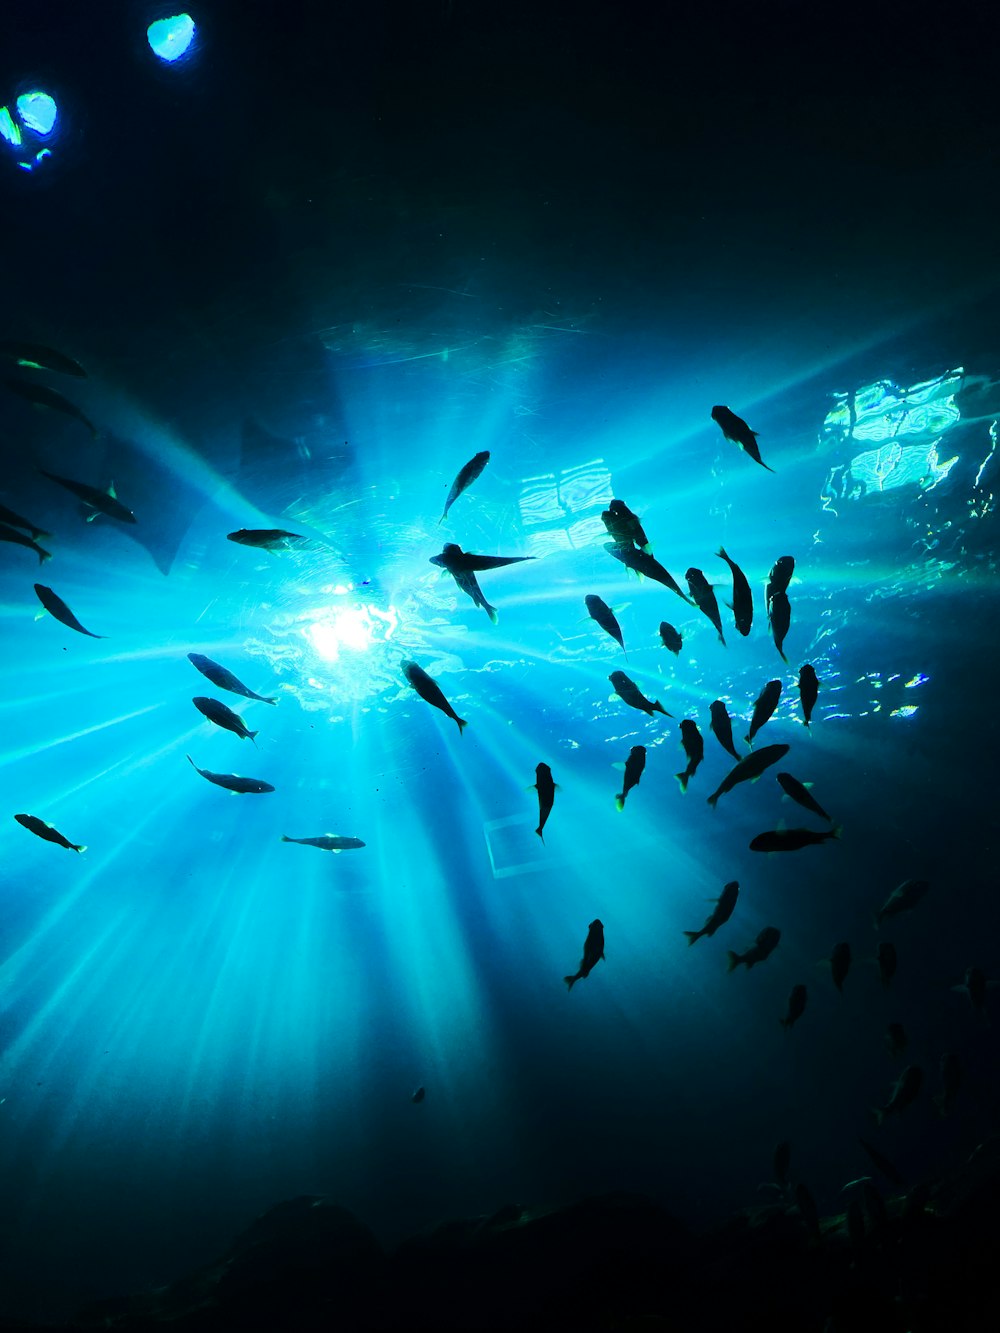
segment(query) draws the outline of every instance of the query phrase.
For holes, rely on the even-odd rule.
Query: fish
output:
[[[219,700],[203,696],[192,697],[192,703],[205,717],[219,727],[230,731],[240,738],[248,738],[255,742],[257,731],[250,731],[241,717]]]
[[[757,442],[757,432],[750,429],[747,423],[730,410],[727,406],[716,405],[712,409],[711,415],[721,429],[726,439],[735,443],[755,461],[767,470],[774,472],[761,458]]]
[[[97,429],[79,408],[59,392],[43,384],[21,379],[7,378],[3,381],[8,390],[34,405],[52,410],[75,419],[87,429],[95,439],[98,435]]]
[[[616,693],[629,705],[650,715],[654,712],[659,712],[665,716],[673,717],[658,701],[651,701],[644,696],[632,680],[625,673],[615,670],[608,678]]]
[[[430,557],[430,562],[454,574],[458,572],[482,572],[496,569],[514,564],[535,560],[533,556],[510,557],[488,556],[465,552],[457,543],[446,543],[439,555]]]
[[[279,701],[275,698],[262,696],[252,691],[225,668],[203,655],[196,653],[188,653],[187,658],[195,667],[200,672],[219,688],[238,694],[246,698],[274,705]]]
[[[539,806],[539,826],[535,829],[536,833],[544,843],[543,831],[554,804],[554,793],[556,789],[549,764],[539,763],[536,767],[536,782],[533,787],[537,791]]]
[[[324,850],[338,853],[344,850],[365,848],[366,844],[356,837],[326,834],[318,837],[292,838],[283,834],[281,838],[282,842],[315,847]]]
[[[47,370],[65,374],[80,378],[87,378],[87,373],[79,363],[65,354],[45,345],[15,340],[0,340],[0,356],[12,358],[18,365],[26,368]]]
[[[425,1100],[426,1092],[424,1087],[420,1085],[414,1092],[411,1097],[411,1102],[414,1104],[420,1104]]]
[[[776,709],[782,693],[782,685],[780,680],[770,680],[763,688],[754,705],[751,723],[745,742],[752,747],[755,736],[771,717]]]
[[[275,788],[270,784],[264,781],[232,774],[221,774],[201,769],[196,765],[191,757],[187,755],[188,760],[199,774],[208,781],[234,793],[241,794],[261,794],[274,792]]]
[[[908,1038],[902,1023],[892,1022],[887,1025],[885,1032],[887,1050],[893,1058],[900,1058],[908,1045]]]
[[[730,557],[721,546],[717,553],[718,557],[726,561],[731,570],[733,579],[733,601],[730,608],[734,614],[734,623],[739,633],[743,636],[749,635],[752,626],[753,614],[752,592],[749,583],[740,567]]]
[[[686,572],[685,576],[692,598],[699,609],[709,618],[716,630],[720,642],[725,646],[725,641],[718,604],[712,587],[708,582],[701,570],[691,567]]]
[[[872,1163],[895,1188],[902,1190],[906,1187],[904,1178],[891,1161],[875,1147],[863,1138],[859,1137],[858,1141],[868,1156]]]
[[[425,701],[437,708],[450,718],[455,720],[461,734],[467,724],[466,720],[458,716],[435,681],[415,661],[405,660],[400,665],[407,681]]]
[[[876,960],[878,964],[881,983],[884,987],[888,986],[896,972],[898,960],[896,950],[893,944],[887,941],[880,941],[877,948]]]
[[[958,1056],[952,1052],[947,1052],[942,1055],[939,1066],[942,1080],[942,1092],[932,1097],[932,1102],[941,1116],[946,1116],[950,1111],[962,1081],[962,1068]]]
[[[900,1113],[915,1101],[921,1089],[923,1081],[923,1072],[920,1066],[911,1065],[905,1068],[894,1086],[887,1103],[871,1108],[877,1124],[881,1126],[887,1115]]]
[[[834,945],[830,958],[831,977],[838,992],[842,993],[843,983],[847,976],[851,965],[851,950],[848,942],[840,942]]]
[[[481,474],[490,459],[490,451],[482,451],[475,454],[461,469],[454,481],[449,492],[439,524],[447,518],[450,508],[459,497]]]
[[[64,601],[50,588],[36,583],[34,589],[44,608],[56,619],[68,627],[82,634],[96,638],[103,638],[107,636],[98,635],[84,628],[70,610]]]
[[[39,565],[51,558],[51,553],[45,550],[34,540],[29,536],[4,523],[0,522],[0,540],[20,545],[35,552],[39,557]]]
[[[769,602],[776,592],[788,592],[788,586],[792,580],[792,576],[795,572],[795,555],[779,555],[772,566],[767,578],[767,590],[765,594],[765,600]]]
[[[725,884],[713,910],[700,930],[683,932],[687,938],[689,947],[704,936],[711,936],[724,924],[729,920],[734,910],[739,895],[739,884],[736,880]]]
[[[814,813],[832,823],[831,817],[811,795],[807,788],[807,784],[802,783],[787,772],[779,772],[775,777],[787,796],[805,809]]]
[[[805,663],[800,670],[798,681],[798,686],[805,727],[809,727],[814,707],[818,697],[819,682],[815,670],[811,664]]]
[[[963,983],[952,987],[953,992],[967,994],[973,1011],[979,1019],[987,1020],[986,1005],[988,991],[1000,987],[1000,982],[988,981],[982,968],[975,966],[969,966],[965,972]]]
[[[470,597],[476,607],[480,607],[485,610],[492,624],[498,624],[498,613],[496,608],[487,601],[482,591],[475,574],[471,570],[459,568],[448,569],[460,590]],[[442,563],[439,558],[433,557],[432,563]]]
[[[838,826],[827,830],[817,831],[801,828],[788,828],[765,831],[753,838],[749,845],[749,850],[767,853],[796,851],[810,846],[819,845],[831,839],[839,838],[841,830]]]
[[[631,748],[624,767],[625,771],[623,789],[616,797],[616,806],[619,811],[623,811],[627,795],[632,788],[639,784],[646,762],[646,748],[640,744]]]
[[[24,529],[36,540],[52,535],[35,525],[15,512],[0,503],[0,521],[13,528]]]
[[[603,924],[598,918],[590,923],[584,946],[582,959],[578,972],[573,975],[568,975],[563,978],[569,991],[579,979],[588,977],[597,962],[605,958],[605,945]]]
[[[711,704],[710,709],[711,718],[710,729],[724,749],[735,759],[739,761],[741,757],[735,747],[732,732],[732,722],[723,700],[716,700]]]
[[[657,582],[673,591],[691,606],[691,600],[684,592],[662,564],[649,554],[630,546],[619,545],[614,543],[604,543],[604,549],[634,572]]]
[[[638,518],[621,500],[611,499],[607,510],[602,512],[601,517],[606,529],[614,544],[621,546],[634,545],[647,554],[651,554],[651,546]]]
[[[731,950],[727,951],[728,965],[727,971],[732,972],[739,964],[745,964],[748,970],[757,963],[766,960],[778,945],[781,935],[780,929],[768,925],[760,931],[754,943],[744,954],[738,954]]]
[[[930,885],[928,881],[919,879],[910,879],[903,882],[895,888],[876,915],[875,922],[876,928],[880,927],[884,919],[893,917],[916,906],[924,897],[929,890]]]
[[[795,1192],[796,1205],[807,1228],[817,1240],[821,1239],[821,1232],[818,1208],[812,1195],[804,1183],[800,1182],[796,1185]]]
[[[227,534],[227,540],[248,547],[265,550],[276,553],[290,549],[296,542],[308,542],[308,537],[281,529],[240,529]]]
[[[14,815],[14,820],[40,838],[67,849],[82,853],[87,850],[86,845],[75,844],[70,841],[50,824],[31,814],[21,813]]]
[[[719,797],[729,792],[738,784],[745,781],[756,781],[767,768],[782,759],[789,749],[787,743],[764,747],[741,759],[730,771],[723,780],[716,792],[707,798],[709,804],[715,807]]]
[[[680,722],[681,740],[688,762],[685,770],[675,775],[680,785],[682,792],[686,792],[688,783],[702,761],[704,752],[704,742],[695,722],[689,719],[685,719]]]
[[[665,621],[662,621],[659,627],[659,635],[663,646],[676,655],[679,655],[682,645],[682,638],[680,634],[672,625]]]
[[[791,612],[789,600],[785,592],[777,592],[768,604],[769,618],[773,641],[777,650],[783,661],[788,662],[783,649],[783,644],[790,628]]]
[[[786,1030],[790,1030],[805,1011],[808,996],[807,987],[802,983],[794,985],[789,995],[787,1011],[785,1017],[779,1020]]]
[[[599,596],[590,593],[584,599],[590,617],[610,636],[618,642],[627,660],[627,653],[624,648],[622,632],[619,623],[611,609]]]
[[[75,495],[94,512],[88,519],[95,517],[98,512],[121,522],[135,524],[137,521],[134,513],[118,501],[113,484],[105,491],[71,479],[39,469],[40,473]]]

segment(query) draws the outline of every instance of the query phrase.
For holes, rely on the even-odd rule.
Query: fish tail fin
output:
[[[190,755],[185,755],[191,765],[197,770],[197,766],[195,765],[193,760]]]
[[[727,972],[731,973],[738,965],[741,960],[738,954],[731,950],[727,950]]]
[[[77,844],[70,844],[71,848],[79,854],[81,854],[87,851],[87,845]]]
[[[682,793],[686,793],[689,779],[689,774],[687,770],[684,770],[675,774],[675,777],[679,783],[680,787]]]
[[[262,697],[262,701],[269,704],[273,705],[277,705],[279,699],[272,697]]]
[[[616,795],[615,798],[616,809],[620,812],[624,811],[625,801],[625,793],[623,792]]]
[[[718,794],[714,793],[707,798],[707,802],[713,809],[717,806]]]
[[[701,931],[683,931],[688,940],[688,948],[692,945],[701,937],[702,933]]]
[[[668,711],[663,708],[662,704],[658,701],[654,701],[653,706],[653,711],[658,711],[662,714],[669,717],[672,716]]]
[[[572,975],[566,975],[563,979],[568,989],[570,991],[578,978]]]
[[[39,553],[39,563],[40,565],[51,559],[52,557],[51,553],[39,547],[38,549]]]
[[[842,826],[843,825],[833,824],[828,834],[833,838],[840,839],[843,831]]]
[[[536,834],[541,840],[544,846],[543,826],[540,826],[535,829]]]
[[[723,632],[720,630],[718,633],[718,637],[720,642],[723,646],[726,646],[726,641]]]
[[[286,843],[292,841],[287,835],[281,835],[281,841]]]
[[[464,730],[464,728],[468,725],[467,720],[456,717],[456,721],[461,735]]]
[[[492,624],[497,626],[498,620],[498,614],[496,608],[484,602],[484,607]]]
[[[259,734],[259,730],[255,731],[248,731],[247,734],[248,738],[252,740],[256,744],[255,738]]]
[[[438,526],[440,526],[445,520],[447,516],[447,509],[438,520]]]

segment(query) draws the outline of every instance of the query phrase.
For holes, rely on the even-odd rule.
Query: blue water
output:
[[[800,70],[740,122],[688,72],[661,106],[644,42],[595,5],[568,36],[552,15],[373,8],[282,30],[280,7],[212,6],[186,62],[156,66],[133,6],[109,5],[87,30],[61,5],[13,30],[3,68],[9,105],[27,77],[60,103],[51,157],[28,171],[0,161],[9,268],[2,336],[52,344],[87,366],[87,380],[16,369],[67,395],[99,430],[2,394],[0,501],[47,531],[52,561],[0,544],[0,1007],[1,1310],[56,1317],[94,1296],[165,1282],[214,1255],[262,1208],[297,1193],[328,1193],[391,1241],[444,1218],[616,1189],[645,1191],[698,1225],[761,1202],[776,1141],[793,1141],[792,1171],[828,1213],[843,1210],[842,1184],[867,1172],[857,1135],[873,1138],[912,1180],[959,1163],[997,1122],[996,1034],[953,989],[973,963],[996,979],[994,650],[998,386],[985,192],[968,194],[962,244],[939,198],[919,200],[947,138],[927,112],[891,163],[843,135],[804,149],[803,115],[819,115]],[[732,763],[708,730],[710,702],[725,699],[741,739],[757,693],[775,677],[784,693],[759,742],[791,745],[786,762],[844,829],[839,841],[769,858],[747,850],[761,830],[819,822],[784,801],[772,773],[707,805]],[[725,610],[726,648],[703,615],[610,558],[600,513],[615,495],[633,507],[673,577],[696,565],[729,601],[723,545],[752,581],[756,620],[743,640]],[[429,562],[443,544],[535,560],[479,576],[497,626]],[[762,597],[771,564],[795,556],[786,666],[770,640]],[[86,517],[38,468],[116,490],[137,525]],[[908,1062],[925,1069],[920,1103],[877,1131],[870,1115]],[[720,402],[750,421],[773,476],[724,439],[708,414]],[[468,726],[463,732],[409,689],[399,665],[410,657],[431,673]],[[190,651],[218,660],[277,707],[222,694],[193,669]],[[926,901],[876,934],[872,914],[910,876],[932,882]],[[259,732],[256,748],[202,719],[191,697],[219,696]],[[783,937],[768,962],[727,976],[726,957],[772,923]],[[270,526],[309,538],[281,554],[234,545],[227,532]],[[947,1119],[932,1111],[944,1051],[960,1055],[965,1083]],[[679,719],[702,728],[706,760],[682,796]],[[535,835],[535,764],[548,763],[559,786],[543,844]],[[33,582],[50,584],[97,639],[78,635],[41,611]],[[611,693],[616,668],[675,716],[645,718]],[[739,880],[733,920],[689,949],[724,882]],[[198,767],[265,779],[273,794],[233,796],[197,776]],[[604,921],[607,958],[567,994],[593,919]],[[24,810],[88,847],[81,856],[34,837],[12,819]],[[620,765],[637,743],[648,747],[647,771],[619,814]],[[438,525],[454,475],[480,449],[491,462]],[[589,592],[616,609],[628,657],[586,615]],[[803,727],[795,683],[805,661],[821,679],[812,729]],[[337,855],[280,841],[329,833],[360,837],[366,847]],[[867,112],[888,122],[896,105],[870,56]],[[880,937],[896,943],[900,972],[886,992],[872,960]],[[824,960],[842,939],[855,960],[841,997]],[[793,1032],[779,1026],[793,984],[806,983],[810,1002]],[[844,163],[868,212],[845,234]],[[715,58],[737,73],[748,36],[738,24]],[[911,1038],[904,1061],[886,1052],[884,1027],[900,1020]],[[684,635],[678,658],[658,643],[664,618]],[[855,84],[823,104],[844,110]],[[917,199],[905,236],[897,211]]]

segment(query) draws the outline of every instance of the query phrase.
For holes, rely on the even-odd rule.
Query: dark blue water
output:
[[[648,20],[619,6],[362,5],[337,13],[261,2],[197,11],[190,57],[166,66],[148,48],[146,6],[45,4],[6,17],[0,102],[43,88],[60,108],[50,136],[0,145],[4,264],[2,337],[57,346],[87,367],[86,380],[4,363],[3,376],[59,389],[97,428],[2,393],[0,502],[45,530],[50,560],[1,544],[0,1155],[5,1201],[0,1256],[5,1312],[60,1317],[91,1297],[164,1282],[220,1251],[256,1212],[295,1193],[324,1193],[357,1212],[388,1242],[444,1218],[616,1189],[645,1191],[698,1225],[757,1202],[779,1139],[824,1212],[843,1211],[842,1184],[867,1172],[863,1134],[915,1181],[960,1163],[997,1122],[996,1032],[955,989],[971,965],[1000,980],[995,903],[994,701],[997,417],[995,104],[974,27],[951,49],[917,27],[842,15],[818,79],[815,44],[790,7]],[[838,841],[763,857],[748,842],[778,824],[824,826],[782,798],[773,772],[707,805],[732,763],[708,730],[710,702],[725,699],[741,739],[760,688],[777,678],[783,698],[757,744],[790,744],[785,762],[843,828]],[[698,566],[730,601],[723,545],[751,579],[756,618],[744,640],[724,607],[726,647],[703,615],[609,557],[601,512],[615,495],[631,505],[673,577]],[[429,562],[443,544],[535,560],[479,576],[497,626]],[[768,634],[763,590],[773,561],[795,556],[786,665]],[[87,514],[39,469],[116,491],[137,524]],[[908,1062],[925,1071],[918,1103],[877,1130],[871,1115]],[[749,421],[772,475],[723,438],[709,412],[723,402]],[[465,734],[406,685],[400,661],[418,660],[466,720]],[[218,692],[186,660],[195,651],[222,663],[277,707]],[[204,721],[191,697],[221,696],[258,732],[256,747]],[[903,879],[930,880],[926,900],[876,933],[872,915]],[[731,922],[690,949],[685,938],[731,879],[741,892]],[[277,554],[226,541],[239,528],[287,528],[309,540]],[[705,762],[681,795],[679,719],[703,731]],[[768,924],[782,930],[775,955],[750,972],[725,967]],[[945,1051],[959,1055],[965,1081],[949,1116],[933,1110]],[[674,715],[645,718],[611,693],[616,668]],[[607,958],[567,994],[593,919],[604,921]],[[50,585],[97,638],[77,634],[42,611],[33,582]],[[198,767],[264,779],[274,793],[234,796],[197,776]],[[491,462],[438,525],[454,475],[480,449]],[[539,761],[559,783],[543,846],[535,834]],[[79,856],[18,826],[14,813],[33,813],[88,849]],[[590,592],[616,609],[628,656],[586,616]],[[806,661],[821,679],[812,728],[804,728],[795,684]],[[620,764],[642,743],[647,771],[619,814]],[[327,832],[364,840],[340,855],[280,841]],[[873,960],[879,938],[896,944],[900,970],[886,990]],[[779,1024],[793,984],[808,986],[807,1011],[790,1033]],[[841,996],[825,960],[842,939],[854,956]],[[890,1020],[910,1034],[903,1060],[885,1049]],[[664,618],[684,635],[677,658],[659,644]]]

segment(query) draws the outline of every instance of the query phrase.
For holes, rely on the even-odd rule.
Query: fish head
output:
[[[721,405],[715,405],[711,411],[711,418],[721,425],[729,414],[729,409]]]

